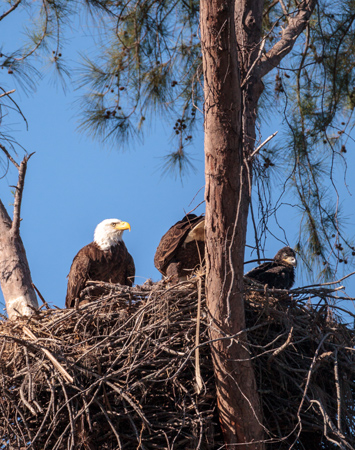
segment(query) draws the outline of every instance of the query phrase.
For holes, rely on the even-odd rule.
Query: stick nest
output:
[[[101,299],[70,310],[48,309],[39,311],[29,318],[2,322],[0,326],[0,449],[87,449],[92,450],[121,449],[212,449],[224,448],[218,419],[215,385],[208,333],[211,322],[205,304],[204,288],[202,282],[199,346],[199,358],[195,360],[198,293],[199,278],[170,287],[165,282],[149,283],[132,288],[100,283],[102,294]],[[297,289],[289,292],[261,292],[260,286],[246,285],[245,303],[248,339],[264,414],[265,440],[268,447],[275,449],[316,449],[351,448],[355,445],[354,402],[355,371],[354,358],[354,330],[340,322],[328,301],[335,289]],[[196,364],[200,369],[203,385],[199,393],[196,387]],[[84,293],[88,297],[98,284],[90,281]],[[309,303],[312,298],[317,300],[316,305]]]

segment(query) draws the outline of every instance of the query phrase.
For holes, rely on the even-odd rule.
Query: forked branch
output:
[[[273,69],[278,66],[280,62],[292,49],[298,37],[305,28],[313,12],[317,2],[316,0],[305,0],[299,5],[299,9],[294,17],[289,17],[287,28],[282,29],[282,35],[280,40],[261,58],[256,70],[258,77],[263,77]]]
[[[14,203],[13,219],[12,224],[12,232],[14,236],[19,236],[20,220],[20,215],[22,199],[24,186],[25,177],[27,168],[27,163],[29,159],[33,154],[32,152],[30,155],[26,155],[23,159],[21,163],[18,167],[19,172],[18,181],[16,188]]]
[[[6,305],[7,314],[10,319],[16,318],[18,316],[29,316],[38,308],[38,304],[35,292],[32,285],[32,281],[29,267],[24,246],[20,236],[21,206],[28,159],[33,155],[26,155],[19,165],[4,146],[0,144],[0,150],[2,150],[6,157],[17,169],[19,173],[14,199],[14,203],[13,216],[12,220],[0,199],[0,283]]]

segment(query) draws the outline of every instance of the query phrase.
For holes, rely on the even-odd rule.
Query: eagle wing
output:
[[[252,269],[248,272],[245,275],[245,276],[256,280],[262,283],[266,282],[266,279],[270,279],[269,278],[268,274],[277,272],[278,265],[274,262],[266,262]]]
[[[154,261],[155,266],[164,276],[168,265],[174,258],[179,248],[183,243],[192,228],[204,219],[204,215],[198,216],[191,214],[179,221],[168,230],[162,237],[155,254]]]
[[[75,303],[75,299],[78,298],[81,291],[85,286],[86,281],[89,279],[89,274],[94,260],[97,259],[97,253],[93,244],[89,244],[81,249],[75,257],[72,263],[68,277],[68,284],[67,289],[66,300],[65,304],[67,308],[73,307]]]
[[[132,287],[133,283],[134,285],[135,275],[135,266],[133,258],[129,252],[127,250],[126,267],[126,285]]]
[[[279,263],[275,262],[268,262],[262,264],[259,266],[246,273],[245,276],[255,280],[263,284],[267,284],[269,288],[284,289],[290,289],[294,282],[294,270],[292,266],[288,265],[283,265]]]

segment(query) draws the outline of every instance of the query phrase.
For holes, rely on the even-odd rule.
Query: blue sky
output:
[[[128,221],[132,227],[131,232],[124,232],[124,240],[136,263],[136,283],[143,283],[147,278],[160,279],[160,275],[153,263],[155,250],[163,233],[174,223],[203,200],[203,140],[194,150],[198,172],[182,183],[169,175],[164,177],[158,167],[168,148],[169,136],[161,125],[145,139],[144,143],[124,152],[104,148],[99,144],[76,133],[77,122],[73,116],[72,99],[46,87],[30,98],[22,98],[21,107],[30,123],[29,131],[14,134],[29,152],[36,152],[29,161],[23,200],[21,232],[31,269],[33,280],[47,301],[63,307],[66,288],[66,279],[72,259],[80,248],[92,241],[95,225],[105,218],[117,218]],[[12,202],[9,185],[16,184],[17,172],[11,168],[10,173],[1,182],[1,191],[3,202],[8,205]],[[204,207],[200,206],[196,213],[204,213]]]
[[[154,253],[161,237],[170,226],[203,201],[204,173],[203,135],[202,125],[190,150],[197,171],[183,178],[183,183],[170,174],[163,174],[161,168],[162,158],[171,149],[170,130],[159,118],[152,120],[143,142],[135,144],[124,150],[106,147],[98,141],[77,132],[79,111],[76,101],[80,95],[69,82],[66,96],[60,87],[54,85],[43,70],[44,79],[39,85],[37,91],[27,96],[8,74],[2,72],[2,86],[6,89],[17,89],[14,96],[29,124],[28,132],[20,116],[14,112],[4,119],[11,135],[30,153],[36,152],[29,161],[23,200],[21,232],[30,265],[33,281],[48,302],[63,308],[65,299],[67,276],[73,258],[80,248],[92,241],[95,226],[102,220],[108,218],[117,218],[130,222],[133,231],[124,233],[124,240],[136,263],[136,283],[141,284],[147,279],[159,280],[160,276],[153,263]],[[81,32],[72,39],[63,55],[73,62],[79,58],[78,52],[93,44]],[[7,207],[12,201],[11,188],[17,181],[17,171],[11,167],[6,176],[0,180],[0,194],[3,202]],[[288,232],[287,237],[291,247],[295,242],[299,225],[299,218],[286,214],[279,216]],[[347,209],[350,234],[355,222],[353,197],[342,187],[341,192]],[[11,29],[18,24],[15,14],[1,25],[0,44],[6,43]],[[262,129],[262,140],[282,128],[279,118],[274,119]],[[283,244],[271,237],[267,242],[264,254],[271,258]],[[349,143],[347,156],[349,168],[355,165],[354,145]],[[296,285],[309,284],[304,272],[298,269]],[[355,280],[347,283],[349,295],[355,296]],[[350,190],[355,191],[355,184],[349,175]],[[253,244],[252,231],[248,230],[248,243]],[[203,204],[196,210],[196,214],[204,212]],[[280,235],[280,231],[274,228],[275,235]],[[251,258],[247,251],[246,259]],[[20,161],[22,154],[16,159]]]

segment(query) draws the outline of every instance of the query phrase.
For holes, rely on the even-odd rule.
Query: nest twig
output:
[[[59,450],[66,449],[217,449],[223,446],[216,406],[216,395],[208,333],[210,319],[206,309],[203,285],[200,294],[199,340],[196,340],[198,295],[199,279],[169,287],[165,282],[149,283],[132,288],[100,282],[102,293],[101,299],[70,310],[46,309],[28,319],[2,322],[0,326],[0,449],[26,448]],[[354,330],[341,323],[328,303],[337,291],[332,288],[308,289],[288,292],[260,292],[261,286],[246,286],[245,296],[248,337],[264,413],[265,439],[271,448],[325,449],[354,447]],[[97,291],[98,283],[89,282],[82,298],[88,300],[92,290]],[[317,305],[307,303],[317,295]],[[199,350],[196,357],[196,341]]]

